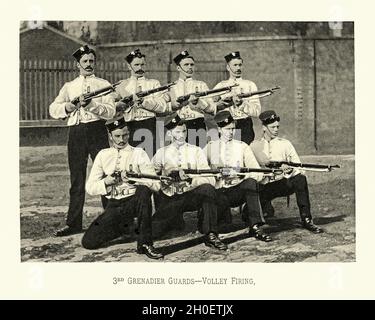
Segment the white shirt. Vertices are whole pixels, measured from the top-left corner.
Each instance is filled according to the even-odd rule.
[[[170,104],[168,104],[169,98],[164,92],[159,92],[148,96],[144,98],[142,105],[138,106],[133,106],[129,112],[125,112],[124,115],[125,121],[138,121],[147,119],[155,117],[155,113],[160,113],[171,112],[170,108]],[[135,94],[138,92],[143,91],[149,90],[157,88],[161,86],[159,81],[152,79],[148,79],[144,77],[137,78],[133,76],[129,78],[122,81],[119,86],[116,87],[116,91],[120,96],[118,100],[127,96]],[[143,105],[146,108],[142,108]]]
[[[204,118],[204,113],[216,113],[216,105],[210,97],[200,97],[196,106],[190,103],[179,110],[177,110],[177,113],[181,119],[186,120],[191,120],[199,118]],[[176,81],[176,85],[172,86],[170,90],[171,100],[175,100],[179,97],[189,94],[197,92],[201,92],[209,90],[209,89],[206,83],[202,81],[195,80],[191,78],[187,78],[186,81],[180,78]]]
[[[249,145],[243,142],[234,139],[230,141],[225,141],[222,139],[209,142],[204,149],[204,151],[207,156],[209,164],[213,167],[236,167],[259,168],[260,167]],[[225,188],[232,187],[244,181],[238,177],[228,177],[222,178],[222,177],[216,180],[216,187],[217,189],[225,187]],[[244,179],[252,178],[259,182],[263,179],[263,173],[245,173]]]
[[[68,118],[67,125],[70,126],[77,125],[80,123],[87,123],[103,119],[112,119],[115,115],[115,107],[113,94],[110,94],[92,99],[90,103],[84,108],[82,107],[68,114],[66,112],[65,105],[69,102],[83,94],[95,91],[111,85],[108,81],[98,78],[93,75],[86,77],[81,75],[73,80],[64,84],[55,100],[49,107],[49,111],[52,118],[59,119],[63,119]]]
[[[202,149],[194,145],[186,143],[179,147],[178,147],[173,143],[165,147],[159,149],[154,156],[152,160],[156,171],[161,171],[173,169],[210,169],[209,165]],[[169,186],[162,185],[162,191],[167,195],[171,196],[177,193],[183,193],[194,189],[203,184],[210,184],[215,187],[215,177],[197,177],[199,176],[193,178],[191,184],[184,182],[175,183]]]
[[[116,171],[130,171],[132,165],[132,171],[148,174],[156,174],[152,164],[147,154],[143,149],[134,147],[128,145],[122,149],[117,149],[114,147],[103,149],[97,155],[93,164],[86,186],[87,192],[91,195],[106,195],[107,198],[112,198],[119,199],[128,197],[134,195],[136,188],[136,184],[130,184],[127,182],[121,182],[120,184],[111,186],[106,186],[104,182],[105,177],[112,174]],[[156,180],[154,181],[145,179],[141,179],[141,182],[137,182],[137,184],[145,185],[153,191],[157,192],[160,188],[160,182]]]
[[[291,142],[283,138],[277,137],[269,141],[268,141],[263,137],[259,140],[254,140],[250,145],[256,158],[260,165],[264,165],[270,161],[286,161],[290,162],[301,163],[300,159],[296,151]],[[273,180],[279,180],[283,178],[289,178],[303,172],[302,170],[298,169],[293,169],[292,173],[287,175],[283,174],[276,175]],[[263,183],[273,182],[269,178],[265,178],[262,182]]]
[[[261,112],[261,106],[260,101],[257,95],[248,98],[244,98],[242,104],[239,106],[232,106],[228,109],[234,119],[242,119],[250,117],[258,117]],[[258,91],[257,87],[255,83],[249,80],[245,80],[241,78],[230,78],[227,80],[222,81],[215,86],[215,89],[233,85],[238,83],[238,86],[232,88],[231,92],[221,95],[222,100],[223,99],[234,94],[248,93]]]

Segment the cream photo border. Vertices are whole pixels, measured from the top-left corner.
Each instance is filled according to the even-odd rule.
[[[374,145],[371,138],[372,126],[373,103],[369,96],[374,91],[371,77],[374,73],[373,36],[371,1],[316,1],[261,1],[253,2],[242,0],[230,2],[191,0],[177,4],[174,0],[133,2],[118,1],[92,2],[91,7],[85,2],[67,0],[59,3],[48,1],[15,1],[2,10],[1,33],[3,48],[1,53],[2,69],[1,86],[2,90],[2,153],[1,162],[2,174],[1,193],[2,197],[0,243],[1,264],[0,281],[0,299],[214,299],[371,299],[375,298],[374,255],[374,232],[371,228],[375,223],[374,207],[371,200],[374,196],[371,184],[374,174],[371,170]],[[155,263],[41,263],[20,263],[19,153],[18,98],[19,74],[19,21],[24,20],[114,20],[122,21],[141,20],[188,20],[285,21],[355,21],[355,66],[356,174],[356,262],[350,263]],[[241,278],[254,278],[255,286],[235,285],[143,285],[113,285],[113,277],[161,277],[166,279],[170,277],[193,278],[208,276],[230,278],[234,276]]]

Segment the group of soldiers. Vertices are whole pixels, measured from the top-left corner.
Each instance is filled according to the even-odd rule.
[[[280,118],[272,109],[261,112],[260,98],[255,83],[242,78],[243,59],[238,51],[229,53],[225,57],[229,79],[218,83],[211,91],[205,82],[194,79],[195,59],[185,50],[173,58],[180,78],[172,84],[161,86],[159,80],[145,78],[146,57],[138,48],[125,57],[131,76],[114,85],[95,76],[96,53],[91,47],[83,46],[73,53],[80,75],[72,81],[65,83],[55,100],[49,107],[50,115],[57,119],[66,119],[69,127],[68,148],[68,159],[71,184],[66,226],[53,232],[55,236],[64,236],[82,232],[82,214],[86,191],[91,195],[100,195],[104,211],[86,230],[82,239],[82,246],[88,249],[96,249],[129,232],[137,233],[137,252],[153,259],[163,259],[163,254],[153,246],[152,225],[158,225],[159,230],[180,229],[184,227],[183,213],[193,211],[198,211],[198,230],[204,234],[204,244],[218,250],[228,250],[227,245],[219,239],[218,224],[231,223],[231,208],[241,207],[242,219],[249,225],[249,236],[265,242],[273,240],[263,227],[265,221],[264,217],[273,215],[272,199],[295,193],[303,227],[316,234],[324,231],[312,222],[307,179],[298,166],[301,162],[295,149],[289,141],[278,137]],[[205,115],[212,115],[217,126],[218,139],[207,142]],[[163,133],[168,144],[157,149],[156,138],[159,134],[156,120],[161,116],[165,117]],[[263,136],[255,142],[252,117],[259,118],[262,123]],[[89,154],[94,163],[86,183],[87,162]],[[140,146],[145,142],[152,146],[149,154]],[[284,162],[298,164],[291,167]],[[280,166],[270,166],[276,163]]]

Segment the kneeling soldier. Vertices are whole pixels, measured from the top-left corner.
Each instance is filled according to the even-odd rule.
[[[266,204],[271,207],[271,201],[278,197],[287,196],[295,193],[303,228],[315,233],[322,233],[323,229],[315,225],[312,220],[308,186],[306,177],[301,170],[284,165],[280,168],[284,170],[283,174],[277,175],[271,180],[267,178],[262,181],[263,187],[261,188],[260,197],[262,207],[265,211]],[[278,137],[280,117],[272,110],[268,110],[260,113],[259,118],[262,122],[263,128],[263,136],[260,140],[256,140],[250,145],[260,165],[268,165],[270,161],[285,161],[299,163],[301,162],[297,153],[291,142],[285,139]]]
[[[214,186],[215,182],[213,177],[200,177],[198,176],[191,178],[184,174],[183,169],[209,169],[208,163],[202,149],[186,142],[187,132],[186,125],[176,113],[167,119],[165,125],[167,132],[171,139],[171,144],[158,150],[152,160],[157,172],[161,172],[165,175],[169,175],[174,172],[180,174],[177,181],[162,183],[158,210],[154,214],[154,220],[168,224],[172,223],[176,220],[176,216],[180,216],[185,212],[189,211],[202,210],[203,219],[202,226],[199,231],[206,235],[205,241],[205,245],[221,250],[226,250],[228,246],[219,239],[217,232],[217,216],[216,195]]]
[[[133,147],[128,144],[129,136],[129,129],[124,119],[120,118],[106,123],[110,140],[113,146],[99,152],[93,164],[86,186],[87,192],[91,195],[105,195],[109,200],[103,214],[98,217],[90,226],[83,236],[82,245],[87,249],[96,249],[130,231],[133,227],[138,235],[137,244],[137,253],[146,254],[149,258],[159,259],[164,256],[153,247],[151,216],[152,211],[151,198],[152,191],[157,192],[160,188],[160,183],[146,180],[133,183],[126,177],[126,171],[131,171],[135,168],[142,173],[155,174],[154,169],[145,151],[140,148]]]
[[[222,111],[215,116],[215,120],[218,126],[220,139],[215,141],[211,141],[204,149],[211,167],[233,168],[228,174],[219,176],[216,181],[216,187],[218,194],[218,207],[221,208],[219,215],[229,209],[228,206],[232,208],[246,204],[244,214],[247,215],[244,220],[249,222],[249,235],[254,237],[259,240],[267,242],[273,240],[261,227],[264,223],[264,221],[259,199],[259,187],[258,183],[263,177],[263,173],[257,172],[239,173],[235,168],[244,168],[261,169],[249,145],[244,142],[233,139],[236,126],[236,123],[229,111]]]

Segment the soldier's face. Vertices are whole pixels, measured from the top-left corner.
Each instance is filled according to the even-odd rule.
[[[224,127],[218,128],[219,134],[220,134],[220,138],[224,140],[225,141],[229,141],[233,140],[235,131],[235,123],[233,122]]]
[[[92,75],[94,73],[95,65],[95,57],[93,53],[89,53],[91,54],[84,54],[81,58],[77,65],[81,75],[86,76]]]
[[[129,131],[128,127],[123,127],[125,128],[116,129],[111,132],[109,136],[111,141],[112,141],[114,147],[119,148],[117,149],[122,149],[126,147],[128,143],[129,137]]]
[[[182,60],[181,61],[178,67],[177,65],[177,69],[181,74],[181,72],[188,76],[192,76],[194,74],[195,68],[195,64],[193,59],[189,58],[186,58]]]
[[[232,59],[227,65],[227,69],[232,77],[241,77],[242,73],[243,62],[242,59]]]
[[[172,142],[176,143],[177,145],[181,145],[185,143],[187,135],[187,131],[186,126],[185,124],[178,126],[171,130],[170,133],[172,138]]]
[[[280,122],[276,121],[270,124],[265,126],[263,124],[263,128],[265,135],[272,139],[278,136],[279,128],[279,123]]]
[[[140,58],[139,57],[135,57],[129,66],[129,70],[131,71],[132,76],[140,77],[144,75],[146,66],[145,58],[144,57]]]

